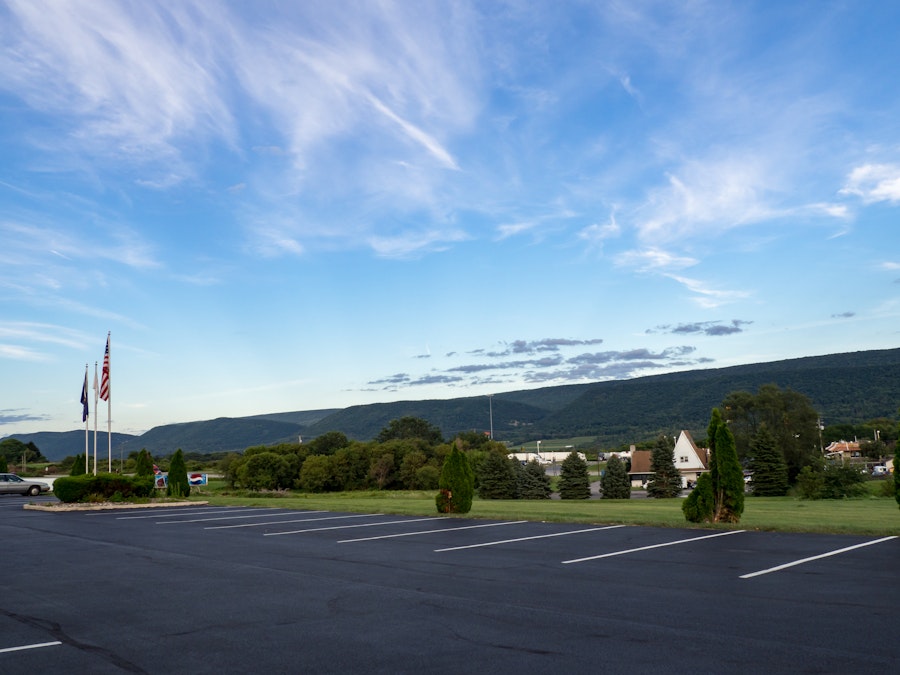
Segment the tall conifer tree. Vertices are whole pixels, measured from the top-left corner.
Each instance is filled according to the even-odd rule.
[[[670,498],[678,496],[682,488],[682,482],[681,475],[675,464],[674,455],[674,446],[666,436],[660,434],[651,453],[651,467],[652,475],[647,486],[647,493],[649,497],[660,498]]]

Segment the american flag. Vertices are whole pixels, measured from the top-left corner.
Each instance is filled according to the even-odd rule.
[[[105,352],[102,370],[102,375],[100,385],[100,391],[99,395],[102,400],[109,400],[110,380],[110,336],[108,335]]]

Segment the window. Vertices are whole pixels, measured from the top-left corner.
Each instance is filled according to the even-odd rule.
[[[681,464],[682,463],[687,463],[688,461],[688,457],[686,456],[680,456],[679,460]]]

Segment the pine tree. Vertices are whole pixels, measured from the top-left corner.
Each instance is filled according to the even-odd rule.
[[[703,473],[699,478],[695,487],[682,504],[682,509],[686,519],[691,522],[699,523],[704,522],[712,522],[714,518],[715,507],[712,480],[710,473]]]
[[[788,467],[783,455],[776,445],[775,438],[764,423],[750,441],[750,449],[753,458],[750,465],[752,473],[752,486],[753,494],[757,496],[784,496],[788,489]]]
[[[505,453],[497,451],[489,451],[480,466],[478,495],[484,499],[515,499],[516,495],[517,482],[514,470]]]
[[[190,494],[190,486],[187,475],[187,472],[182,450],[178,448],[172,457],[168,473],[167,486],[167,496],[172,496],[178,498],[187,498]]]
[[[576,452],[572,451],[561,464],[560,477],[558,487],[561,499],[590,499],[590,483],[587,463]]]
[[[617,456],[613,454],[607,462],[606,471],[601,478],[602,499],[629,499],[631,496],[631,488],[624,462]]]
[[[668,437],[660,434],[651,453],[651,469],[653,473],[647,485],[647,497],[662,498],[668,498],[677,497],[682,488],[682,477],[675,464],[674,455],[674,444],[670,443]]]
[[[8,472],[8,464],[6,456],[0,455],[0,473],[4,473]]]
[[[474,473],[468,458],[460,449],[458,445],[455,445],[445,460],[439,480],[439,492],[436,498],[437,510],[441,513],[468,513],[471,509],[474,492]]]
[[[518,484],[517,489],[517,496],[521,499],[549,499],[552,492],[550,480],[544,468],[540,463],[533,459],[527,463],[523,468],[520,464],[517,473]]]

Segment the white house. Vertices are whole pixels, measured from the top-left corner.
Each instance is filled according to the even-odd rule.
[[[708,472],[708,450],[697,447],[688,431],[682,429],[676,442],[674,450],[674,461],[681,474],[683,487],[696,484],[701,474]],[[652,475],[650,465],[651,451],[646,450],[632,452],[632,464],[629,476],[633,487],[644,487]]]

